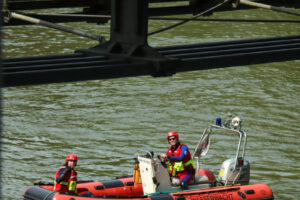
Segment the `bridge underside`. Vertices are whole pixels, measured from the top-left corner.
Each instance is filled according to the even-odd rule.
[[[85,22],[102,24],[108,21],[107,17],[101,17],[101,15],[105,15],[109,16],[111,12],[111,0],[78,0],[74,1],[66,0],[6,0],[5,9],[12,11],[19,11],[26,12],[28,16],[36,17],[40,19],[49,21],[54,23],[71,22],[76,22],[81,21]],[[194,14],[199,13],[216,4],[223,1],[221,0],[149,0],[149,2],[152,6],[148,9],[148,17],[165,16],[187,14]],[[82,8],[81,10],[74,13],[64,13],[67,14],[77,14],[77,16],[67,15],[58,15],[35,13],[33,9],[48,9],[51,8]],[[281,6],[291,8],[300,8],[300,0],[255,0],[259,2],[276,6]],[[251,9],[251,7],[240,4],[237,8],[233,8],[230,2],[215,10],[213,12],[226,11],[230,11],[242,9]],[[16,19],[11,19],[10,21],[4,23],[5,26],[20,25],[29,25],[30,23]],[[170,3],[166,6],[158,3]],[[172,3],[177,3],[177,5],[172,5]],[[212,12],[208,13],[212,15]],[[95,15],[92,18],[91,15]]]
[[[170,76],[176,73],[181,72],[238,66],[300,59],[300,35],[271,38],[254,39],[189,45],[173,46],[153,48],[149,46],[147,41],[148,35],[148,24],[149,16],[154,15],[149,5],[149,0],[80,0],[76,1],[62,0],[45,0],[41,1],[37,0],[8,0],[8,6],[12,7],[23,3],[34,2],[38,5],[45,5],[40,2],[58,2],[81,6],[86,3],[97,6],[94,7],[97,14],[101,11],[99,3],[109,3],[109,11],[111,23],[110,28],[110,40],[88,49],[77,50],[74,54],[67,55],[45,56],[6,59],[2,60],[2,87],[77,81],[102,79],[148,75],[155,77]],[[202,4],[199,2],[221,2],[225,0],[189,0],[189,8],[193,7],[190,14],[194,11],[208,4]],[[167,8],[162,8],[167,14],[175,14]],[[288,0],[296,5],[298,1]],[[159,2],[159,0],[152,0],[151,2]],[[27,8],[24,3],[24,9]]]

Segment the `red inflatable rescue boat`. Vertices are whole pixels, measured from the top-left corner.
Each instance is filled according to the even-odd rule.
[[[159,157],[154,160],[153,153],[149,152],[137,153],[133,176],[129,177],[118,178],[114,180],[98,182],[99,181],[82,181],[77,183],[78,194],[53,191],[54,187],[53,184],[46,184],[38,183],[25,189],[24,200],[119,200],[212,200],[274,200],[272,191],[267,185],[261,184],[249,184],[250,174],[250,164],[245,158],[245,150],[247,138],[247,134],[241,130],[241,121],[237,117],[232,119],[232,127],[219,124],[217,125],[210,125],[205,130],[192,156],[194,161],[197,162],[197,172],[194,179],[189,184],[189,190],[182,190],[178,179],[170,176],[164,160]],[[239,137],[237,152],[235,157],[226,160],[222,163],[217,179],[209,169],[199,169],[199,163],[200,157],[207,154],[210,144],[210,137],[213,130],[220,130],[235,134]]]

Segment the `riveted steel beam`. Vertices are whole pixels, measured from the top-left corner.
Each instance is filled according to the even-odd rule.
[[[292,60],[300,60],[300,35],[294,36],[267,38],[243,40],[187,45],[160,47],[154,49],[164,56],[177,61],[177,65],[171,62],[161,62],[155,65],[155,60],[139,59],[132,60],[125,57],[110,57],[106,55],[90,55],[81,53],[77,53],[68,55],[40,56],[10,59],[3,59],[3,87],[26,85],[52,83],[103,79],[125,77],[149,75],[156,76],[170,75],[176,73],[189,71],[202,70],[237,66],[258,64]]]

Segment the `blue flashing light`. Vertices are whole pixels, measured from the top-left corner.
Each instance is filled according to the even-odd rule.
[[[221,122],[221,118],[219,117],[217,118],[216,119],[216,125],[221,126],[222,125]]]

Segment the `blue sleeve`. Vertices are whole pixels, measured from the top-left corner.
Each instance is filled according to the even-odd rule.
[[[56,182],[59,183],[63,180],[66,175],[68,171],[66,168],[61,168],[58,173],[58,177],[56,178]]]
[[[178,162],[183,161],[183,160],[188,154],[188,150],[187,146],[183,145],[182,147],[181,145],[181,152],[180,156],[168,156],[169,160],[173,161],[174,162]]]
[[[59,176],[60,176],[65,173],[66,169],[67,168],[63,168],[59,170]]]

